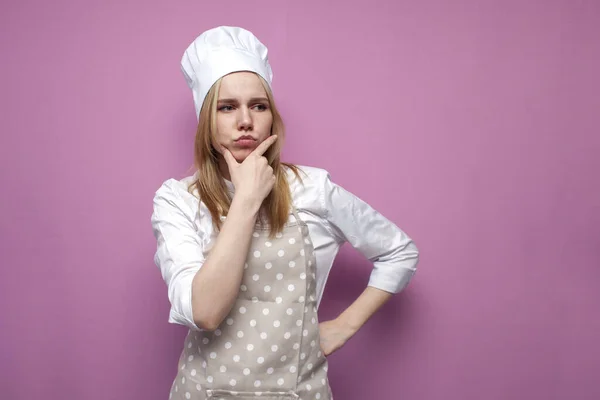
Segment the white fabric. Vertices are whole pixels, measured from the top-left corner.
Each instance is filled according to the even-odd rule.
[[[251,32],[239,27],[220,26],[204,32],[193,41],[185,51],[181,61],[181,68],[188,85],[192,90],[197,119],[206,95],[216,81],[227,74],[240,71],[250,71],[258,74],[271,86],[273,75],[268,59],[268,48],[256,38]]]
[[[288,174],[294,204],[301,219],[307,224],[315,249],[317,264],[317,305],[321,301],[323,290],[335,257],[344,242],[348,242],[374,264],[368,285],[393,293],[398,293],[406,286],[415,272],[418,261],[418,251],[413,241],[397,226],[367,204],[332,181],[328,172],[318,168],[301,166],[303,183],[299,182],[290,170]],[[197,271],[201,268],[216,237],[210,214],[204,204],[199,204],[197,192],[191,193],[187,189],[196,177],[191,176],[180,180],[170,179],[164,182],[156,192],[154,199],[154,209],[151,220],[157,246],[154,261],[160,269],[168,288],[168,296],[171,304],[169,322],[183,325],[199,331],[193,320],[191,298],[192,280]],[[232,194],[234,189],[232,183],[226,182]]]

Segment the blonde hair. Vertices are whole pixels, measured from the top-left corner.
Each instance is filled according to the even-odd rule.
[[[219,154],[213,145],[217,128],[216,123],[217,104],[221,79],[219,79],[211,88],[207,94],[200,112],[194,147],[194,162],[198,172],[198,178],[190,186],[189,191],[198,190],[200,201],[204,203],[210,212],[215,229],[220,230],[222,223],[220,217],[228,214],[231,203],[231,199],[219,166]],[[292,205],[291,193],[286,175],[286,168],[292,170],[298,179],[301,180],[298,167],[292,164],[280,162],[280,156],[285,134],[283,121],[275,105],[272,93],[266,82],[259,76],[261,82],[266,92],[273,119],[271,130],[271,135],[277,135],[278,139],[267,151],[264,155],[273,169],[276,180],[274,187],[268,196],[264,200],[259,215],[260,224],[269,224],[271,237],[282,230],[288,218]]]

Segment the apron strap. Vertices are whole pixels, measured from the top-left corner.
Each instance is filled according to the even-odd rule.
[[[302,221],[299,216],[297,212],[297,210],[293,204],[291,206],[292,210],[292,214],[293,214],[295,218],[298,223],[298,224],[302,224]]]

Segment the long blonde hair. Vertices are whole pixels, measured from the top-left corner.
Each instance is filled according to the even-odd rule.
[[[190,186],[190,192],[197,188],[200,199],[208,209],[211,215],[214,227],[219,231],[222,225],[221,216],[227,216],[232,202],[219,166],[219,154],[213,145],[214,135],[217,129],[216,124],[217,102],[219,95],[219,90],[222,79],[219,79],[211,88],[207,94],[200,112],[194,147],[194,158],[195,166],[198,170],[198,178]],[[264,155],[273,169],[276,181],[272,191],[263,201],[259,215],[260,224],[269,224],[271,237],[282,230],[288,218],[292,205],[291,193],[286,175],[286,168],[292,170],[298,179],[301,180],[298,167],[292,164],[280,162],[281,149],[284,141],[285,131],[283,121],[276,107],[272,93],[266,82],[259,76],[261,82],[266,92],[273,118],[271,134],[279,136],[276,143],[271,146]]]

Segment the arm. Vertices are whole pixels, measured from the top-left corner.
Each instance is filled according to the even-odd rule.
[[[331,321],[326,321],[320,324],[321,348],[326,356],[332,353],[344,345],[370,318],[374,313],[392,297],[392,294],[369,286],[364,291],[350,306],[335,319]]]
[[[238,163],[228,149],[222,146],[221,151],[226,162],[231,178],[236,190],[227,218],[220,231],[214,247],[204,265],[194,277],[192,285],[192,307],[194,311],[194,322],[208,330],[215,330],[231,310],[237,296],[243,276],[243,268],[248,252],[254,227],[262,202],[272,189],[276,179],[263,153],[276,141],[277,136],[271,136],[260,144],[242,163]]]
[[[237,296],[243,275],[243,266],[246,259],[251,239],[251,235],[263,200],[271,190],[275,181],[272,169],[263,154],[278,137],[272,136],[260,144],[240,165],[224,147],[222,151],[227,162],[236,191],[226,220],[206,261],[203,255],[202,241],[195,229],[193,213],[181,198],[167,187],[161,188],[155,197],[152,220],[154,233],[157,240],[157,251],[155,259],[169,288],[169,297],[172,306],[170,320],[187,326],[193,329],[214,330],[219,326],[231,309]]]
[[[340,347],[364,325],[373,314],[395,294],[404,289],[414,274],[418,261],[418,250],[412,240],[398,227],[363,201],[334,183],[327,176],[324,181],[323,192],[323,204],[326,211],[326,218],[330,231],[340,242],[347,241],[373,263],[373,270],[366,290],[342,314],[332,321],[324,322],[321,327],[323,349],[326,354]]]
[[[247,255],[260,204],[256,205],[242,200],[238,197],[234,197],[228,216],[223,225],[209,256],[200,270],[196,273],[192,282],[192,300],[193,319],[198,326],[207,330],[214,330],[219,326],[231,309],[237,296],[243,275],[243,268]]]
[[[162,186],[155,195],[152,219],[152,225],[157,244],[155,260],[167,285],[171,308],[169,320],[195,330],[203,329],[212,330],[218,326],[231,307],[239,288],[243,273],[243,267],[249,245],[258,207],[238,197],[233,199],[229,214],[208,257],[204,258],[204,236],[211,234],[196,230],[194,220],[195,210],[189,206],[189,201],[198,202],[197,198],[185,201],[182,197],[186,190],[169,183]]]

